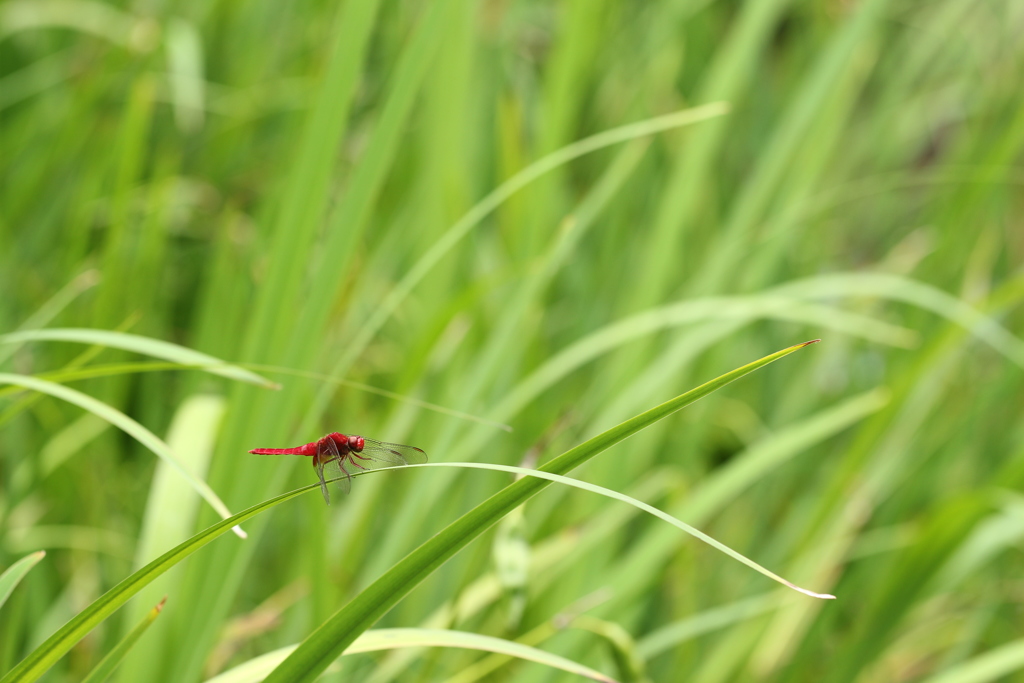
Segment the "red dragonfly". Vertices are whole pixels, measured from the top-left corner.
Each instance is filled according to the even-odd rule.
[[[416,447],[379,441],[356,435],[348,435],[332,432],[317,440],[297,447],[280,449],[262,448],[249,450],[250,454],[275,455],[289,454],[311,456],[313,465],[317,473],[323,496],[328,505],[331,503],[326,480],[336,479],[338,487],[347,494],[351,487],[351,473],[345,469],[346,462],[353,468],[366,470],[398,465],[421,464],[428,460],[424,451]]]

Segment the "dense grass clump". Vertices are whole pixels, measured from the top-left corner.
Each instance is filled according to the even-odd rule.
[[[93,0],[10,0],[0,5],[0,669],[3,680],[169,682],[264,680],[427,681],[751,681],[1001,680],[1023,669],[1018,546],[1024,531],[1024,316],[1024,4],[1017,1],[537,1],[110,3]],[[350,495],[325,508],[306,459],[248,455],[249,448],[295,446],[334,430],[418,445],[437,463],[496,465],[499,471],[430,466],[358,477]],[[838,600],[798,595],[682,532],[690,524],[751,565]],[[825,342],[765,368],[799,342],[820,336]]]

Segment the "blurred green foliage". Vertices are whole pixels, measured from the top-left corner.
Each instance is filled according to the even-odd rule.
[[[605,453],[572,476],[640,497],[800,584],[839,596],[829,604],[774,594],[772,583],[657,521],[584,492],[551,487],[436,572],[382,620],[381,626],[448,628],[518,640],[631,681],[765,681],[998,680],[1022,667],[1020,545],[1024,532],[1024,341],[1024,157],[1024,4],[1016,0],[667,0],[246,2],[5,0],[0,14],[0,333],[43,327],[124,330],[248,365],[285,386],[279,392],[188,369],[100,376],[71,383],[161,435],[234,512],[312,480],[308,462],[247,455],[248,448],[298,445],[333,429],[419,445],[435,460],[534,465],[653,405],[759,356],[816,336],[825,342],[748,377]],[[360,477],[350,497],[328,508],[308,494],[248,523],[249,541],[227,535],[171,571],[78,645],[44,680],[79,681],[167,594],[167,605],[114,675],[118,681],[196,681],[302,638],[411,550],[510,480],[504,474],[434,469]],[[7,670],[107,588],[218,517],[144,446],[69,403],[0,386],[0,569],[41,548],[48,551],[0,609],[0,671]],[[562,681],[572,676],[491,653],[418,649],[350,656],[326,681]],[[485,212],[472,207],[533,162],[600,132],[713,102],[728,102],[730,113],[600,149],[557,166]],[[35,374],[139,361],[131,352],[55,341],[0,345],[0,373]],[[272,371],[266,365],[334,376],[512,425],[512,433],[327,381]]]

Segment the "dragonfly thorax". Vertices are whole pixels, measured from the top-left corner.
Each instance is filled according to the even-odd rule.
[[[344,454],[351,451],[356,452],[361,452],[365,446],[365,441],[364,437],[358,436],[348,436],[337,432],[333,432],[329,436],[336,444],[340,453]]]

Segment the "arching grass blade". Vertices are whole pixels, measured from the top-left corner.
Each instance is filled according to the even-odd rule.
[[[506,514],[551,483],[530,476],[512,484],[468,512],[405,557],[316,630],[266,679],[267,683],[312,682],[358,637],[432,572]],[[632,418],[562,454],[540,469],[545,472],[565,474],[621,441],[735,380],[808,345],[814,341],[792,346],[736,369]]]
[[[166,597],[162,601],[152,608],[146,615],[97,665],[81,683],[102,683],[107,680],[135,644],[159,615],[165,603]]]

